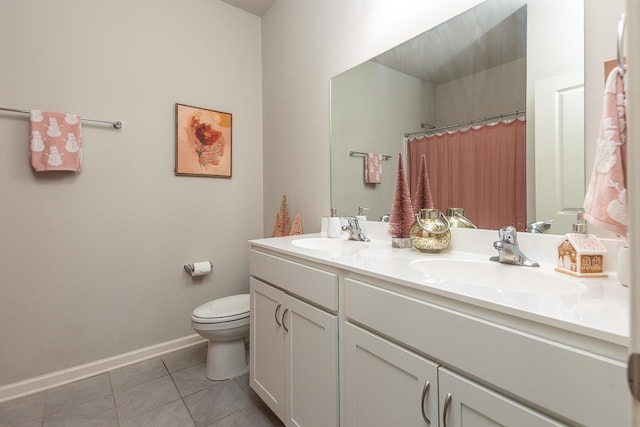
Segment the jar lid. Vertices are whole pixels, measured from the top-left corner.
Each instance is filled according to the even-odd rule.
[[[445,215],[449,217],[455,216],[458,215],[464,216],[465,212],[464,208],[447,208],[445,212]]]
[[[420,209],[418,215],[419,219],[436,219],[440,218],[440,211],[437,209]]]

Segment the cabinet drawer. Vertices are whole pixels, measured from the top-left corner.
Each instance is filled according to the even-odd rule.
[[[252,249],[250,255],[250,272],[252,276],[259,278],[284,290],[334,312],[338,310],[338,277],[336,273],[323,270]]]
[[[568,346],[563,344],[464,314],[353,279],[345,279],[344,308],[346,317],[419,351],[449,367],[485,381],[498,389],[509,390],[514,396],[584,425],[625,425],[628,402],[625,363]]]

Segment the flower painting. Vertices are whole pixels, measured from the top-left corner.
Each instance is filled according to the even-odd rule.
[[[176,154],[175,175],[184,175],[218,177],[231,177],[231,147],[232,114],[180,104],[176,104]]]

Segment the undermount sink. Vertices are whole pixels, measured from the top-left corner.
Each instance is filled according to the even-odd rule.
[[[295,246],[301,248],[340,254],[351,254],[366,248],[368,247],[367,243],[359,241],[348,240],[340,238],[333,238],[320,237],[316,238],[303,238],[290,241]]]
[[[487,261],[483,262],[462,260],[439,260],[421,259],[410,263],[412,268],[425,274],[424,282],[459,291],[464,288],[474,294],[478,287],[490,292],[513,292],[530,294],[564,296],[580,294],[587,290],[586,286],[574,279],[558,276],[562,273],[550,274],[533,267],[524,267]]]

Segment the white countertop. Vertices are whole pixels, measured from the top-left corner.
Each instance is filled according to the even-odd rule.
[[[393,249],[388,238],[377,239],[371,233],[372,241],[365,246],[356,242],[357,249],[332,252],[298,247],[291,242],[298,239],[321,237],[319,234],[250,240],[252,246],[290,255],[442,296],[469,304],[595,338],[618,345],[629,346],[629,289],[619,284],[613,271],[607,271],[609,278],[578,278],[554,271],[554,244],[561,236],[518,236],[523,253],[541,264],[539,268],[523,267],[490,262],[488,257],[497,254],[490,243],[497,238],[497,233],[484,230],[453,231],[451,248],[436,254],[422,253],[414,249]],[[499,286],[486,286],[472,282],[475,267],[481,267],[479,282],[495,283],[494,277],[505,278]],[[457,280],[445,280],[446,268],[454,269]],[[430,263],[438,263],[438,274],[430,271]],[[610,253],[617,248],[617,241],[609,241]],[[539,274],[540,287],[532,292]],[[458,261],[463,268],[456,269]]]

